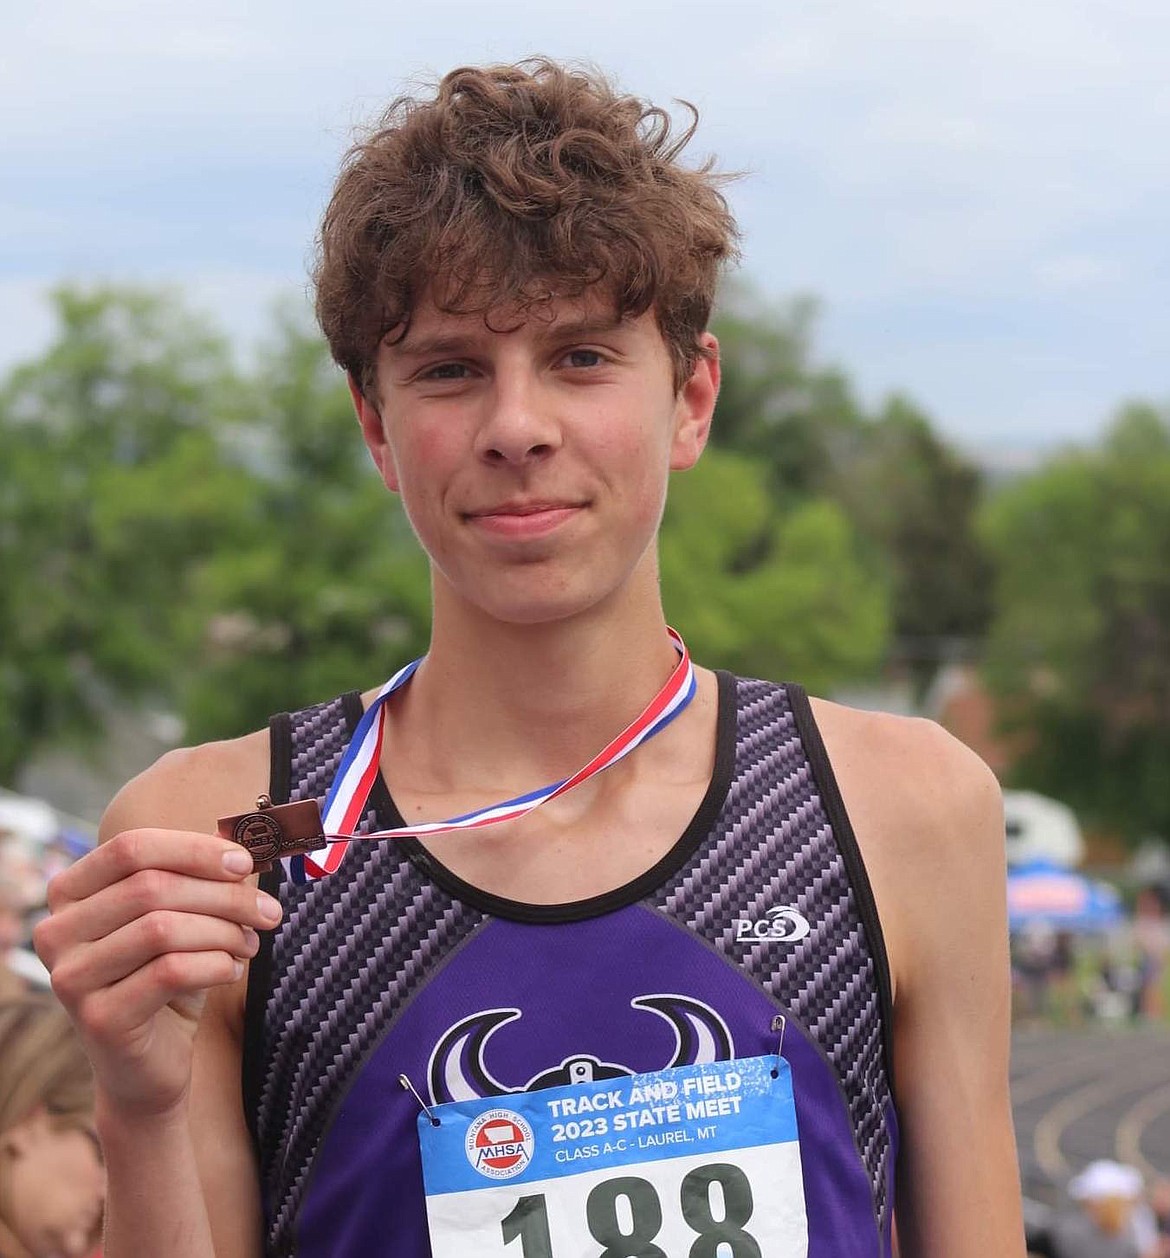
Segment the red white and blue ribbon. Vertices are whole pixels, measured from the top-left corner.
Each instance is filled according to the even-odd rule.
[[[480,828],[519,818],[577,786],[617,762],[659,732],[686,708],[696,692],[696,679],[688,651],[679,634],[667,629],[680,658],[667,680],[642,713],[585,765],[568,777],[540,789],[447,820],[421,823],[359,835],[355,834],[380,768],[388,697],[408,681],[422,660],[414,660],[391,677],[364,713],[340,763],[323,807],[323,828],[330,844],[315,856],[293,856],[285,862],[290,879],[299,884],[325,876],[338,868],[351,841],[429,835]]]

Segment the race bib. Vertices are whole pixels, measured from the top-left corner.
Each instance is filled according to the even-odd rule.
[[[807,1226],[791,1073],[782,1057],[769,1056],[675,1068],[659,1072],[441,1105],[418,1117],[429,1227],[434,1258],[733,1258],[807,1258]]]

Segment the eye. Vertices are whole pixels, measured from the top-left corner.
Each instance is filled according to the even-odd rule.
[[[562,361],[571,368],[592,368],[600,365],[606,361],[600,352],[592,349],[582,348],[578,348],[567,351],[563,356]]]
[[[470,370],[466,364],[458,362],[444,362],[425,369],[419,373],[419,379],[427,381],[444,381],[461,380],[466,378]]]

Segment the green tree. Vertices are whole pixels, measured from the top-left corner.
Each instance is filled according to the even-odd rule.
[[[815,365],[811,351],[818,305],[809,297],[780,304],[766,301],[749,286],[731,285],[711,326],[720,343],[723,377],[711,438],[714,445],[758,458],[766,466],[771,490],[786,500],[825,492],[836,468],[861,437],[865,419],[844,374],[834,368]]]
[[[711,447],[693,470],[674,476],[661,533],[660,564],[665,608],[696,656],[748,674],[789,677],[819,691],[873,672],[888,643],[888,612],[884,588],[859,562],[857,540],[845,513],[826,499],[810,499],[786,513],[778,509],[760,462]]]
[[[937,436],[927,416],[906,398],[894,395],[872,421],[832,480],[832,494],[844,507],[884,572],[890,589],[897,653],[907,662],[922,694],[938,665],[954,655],[967,653],[985,636],[991,615],[992,564],[977,528],[984,481],[978,469]]]
[[[218,432],[210,422],[235,384],[226,344],[165,295],[102,287],[88,292],[62,288],[53,295],[59,334],[43,357],[15,369],[0,390],[0,778],[10,782],[23,762],[43,743],[95,733],[111,697],[169,690],[178,664],[172,645],[193,570],[237,527],[244,477],[221,457]]]
[[[258,727],[274,711],[326,699],[343,689],[377,685],[405,660],[425,649],[429,628],[429,574],[397,499],[381,485],[361,441],[347,389],[319,336],[296,311],[286,310],[277,313],[274,331],[240,402],[248,417],[240,429],[253,471],[249,492],[253,526],[229,548],[221,548],[199,569],[185,646],[191,662],[180,697],[190,739],[221,737]]]
[[[891,397],[872,415],[859,404],[844,372],[816,364],[813,355],[816,304],[806,298],[775,306],[743,286],[732,288],[713,326],[722,346],[723,382],[712,434],[715,445],[751,456],[765,468],[769,490],[784,509],[824,496],[845,510],[862,544],[861,561],[888,587],[895,652],[909,664],[922,692],[939,663],[983,637],[990,615],[990,563],[975,525],[984,487],[978,469],[939,437],[926,414],[903,396]]]
[[[1138,403],[1121,410],[1099,449],[1064,454],[1036,474],[1003,490],[987,509],[984,527],[998,567],[997,608],[988,647],[987,674],[1004,701],[1011,723],[1028,732],[1030,748],[1019,767],[1019,781],[1065,799],[1091,820],[1134,838],[1151,831],[1170,833],[1170,598],[1170,411]]]

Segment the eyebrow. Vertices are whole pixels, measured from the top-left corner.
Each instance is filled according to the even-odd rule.
[[[465,353],[486,334],[495,335],[488,328],[480,332],[424,334],[416,338],[409,333],[398,342],[386,342],[386,347],[397,358],[417,358]],[[587,338],[594,335],[611,333],[629,322],[622,315],[564,321],[557,321],[538,333],[538,339],[551,342]]]

